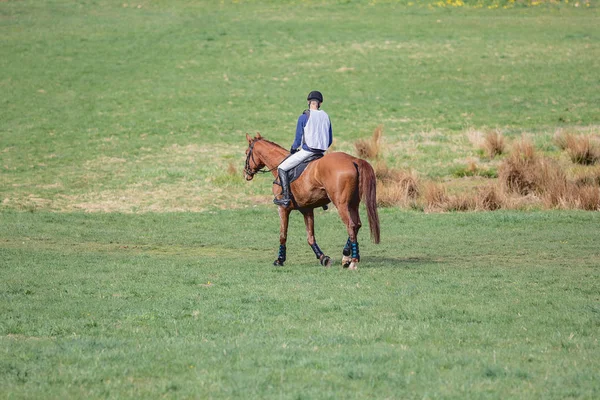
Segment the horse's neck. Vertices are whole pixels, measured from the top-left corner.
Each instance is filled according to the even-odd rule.
[[[288,153],[286,150],[276,145],[264,141],[260,147],[260,154],[261,158],[267,169],[272,170],[273,175],[277,177],[277,168],[280,163],[287,157]]]

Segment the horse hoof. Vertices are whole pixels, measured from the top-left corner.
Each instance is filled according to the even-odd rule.
[[[279,259],[276,259],[273,264],[274,266],[278,267],[282,267],[284,266],[284,262]]]
[[[357,270],[358,266],[358,262],[353,261],[349,264],[348,269],[351,270]]]
[[[331,258],[328,256],[324,256],[320,261],[321,265],[325,267],[330,267],[332,263]]]
[[[348,268],[352,261],[351,257],[349,256],[343,256],[342,260],[342,264],[344,268]]]

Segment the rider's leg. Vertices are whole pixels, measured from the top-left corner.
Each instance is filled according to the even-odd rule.
[[[286,207],[290,204],[290,192],[289,183],[288,172],[303,161],[312,155],[314,153],[302,149],[297,152],[291,155],[282,162],[278,167],[278,171],[280,182],[282,188],[281,199],[274,199],[274,203]]]
[[[282,170],[280,167],[278,170],[279,180],[282,190],[280,199],[275,198],[273,201],[276,205],[287,207],[289,205],[290,201],[289,186],[289,182],[288,171]]]

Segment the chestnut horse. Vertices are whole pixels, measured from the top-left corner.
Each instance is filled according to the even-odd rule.
[[[314,234],[314,208],[325,206],[331,202],[335,205],[343,222],[347,226],[348,240],[343,250],[342,265],[350,269],[357,269],[360,258],[357,236],[361,225],[359,213],[359,205],[362,198],[366,205],[372,241],[378,244],[380,240],[380,226],[376,202],[376,179],[374,171],[370,164],[366,161],[341,152],[334,152],[310,163],[300,177],[292,183],[290,187],[293,200],[288,207],[279,206],[280,226],[280,244],[278,258],[274,261],[274,266],[283,266],[286,259],[286,247],[288,224],[290,212],[295,209],[303,213],[308,242],[322,266],[331,266],[331,259],[322,252],[316,242]],[[244,174],[246,180],[251,181],[257,172],[271,172],[277,179],[277,167],[290,153],[280,146],[263,138],[259,133],[253,138],[246,133],[248,144]],[[278,184],[273,183],[273,194],[278,196],[282,189]]]

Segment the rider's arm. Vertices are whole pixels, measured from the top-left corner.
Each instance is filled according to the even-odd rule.
[[[305,128],[307,122],[307,118],[306,114],[302,114],[298,119],[296,130],[295,140],[294,141],[291,148],[291,152],[294,153],[302,144],[302,138],[304,131],[304,126]]]
[[[332,134],[332,130],[331,121],[328,122],[330,122],[329,129],[329,134],[328,147],[332,145],[333,138]]]

